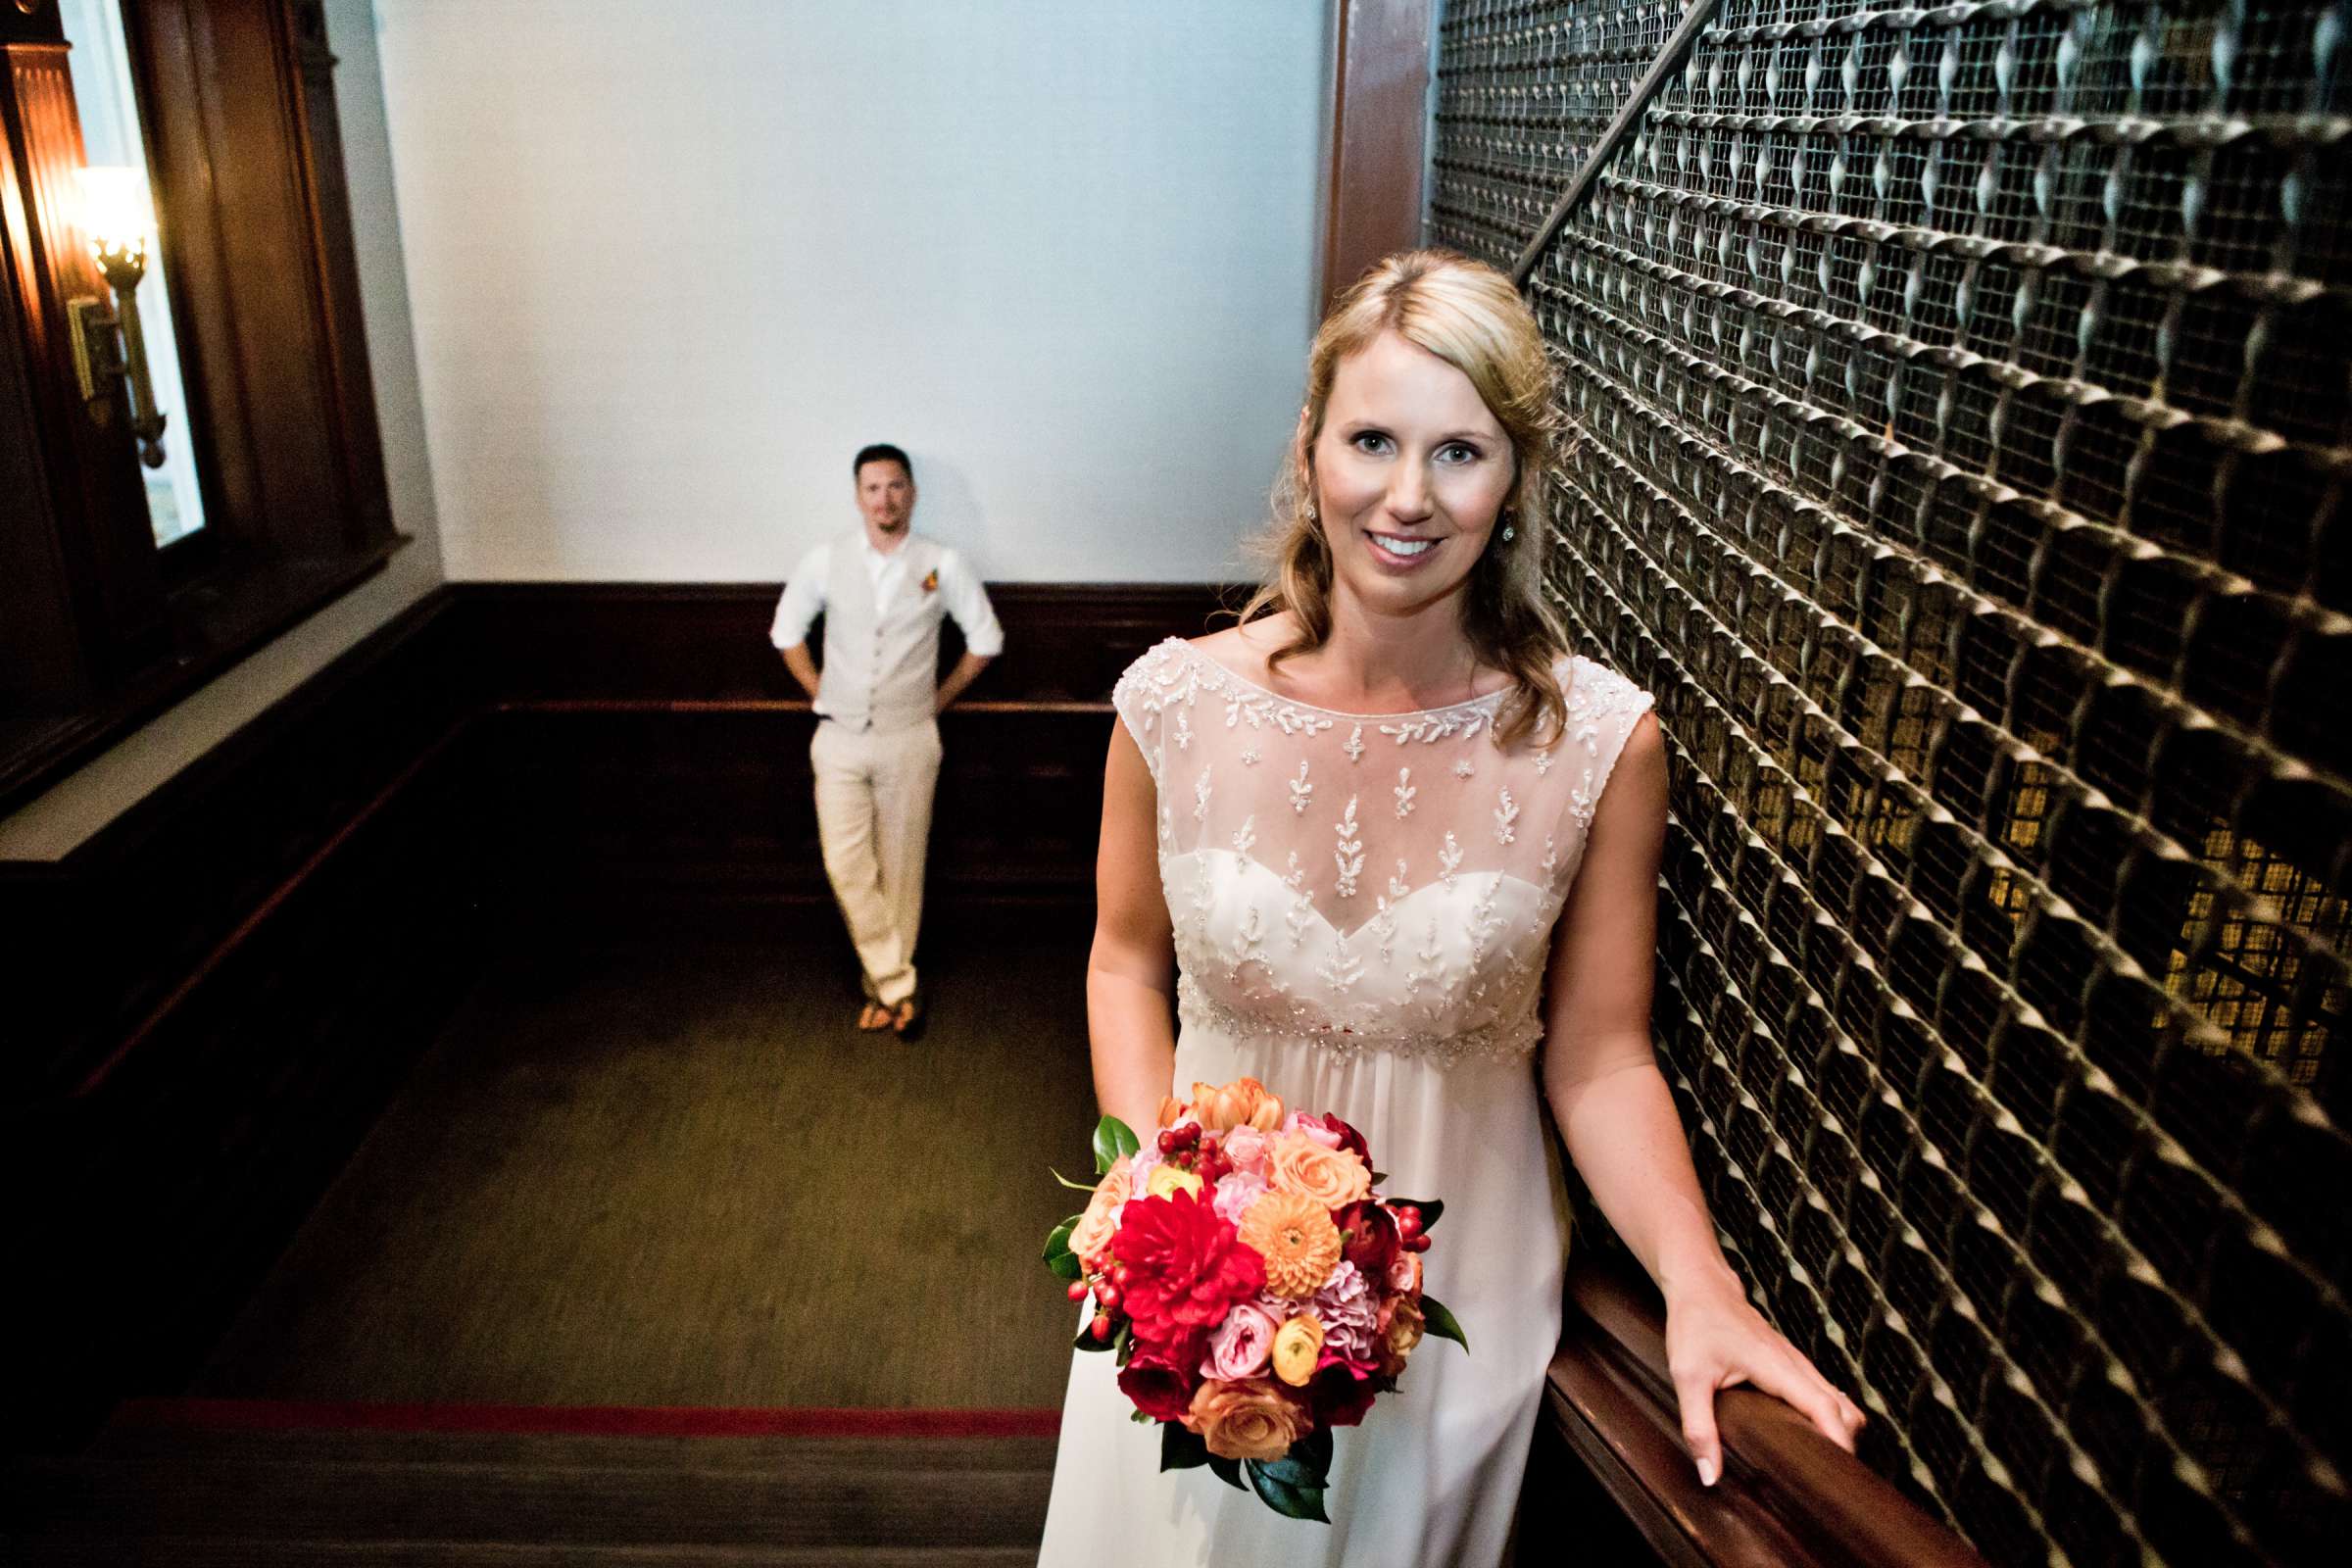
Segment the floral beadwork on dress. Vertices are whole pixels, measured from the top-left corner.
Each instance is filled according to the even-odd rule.
[[[1226,668],[1198,646],[1171,638],[1132,663],[1117,685],[1113,704],[1159,786],[1158,857],[1180,969],[1180,1021],[1238,1040],[1304,1042],[1343,1057],[1377,1052],[1448,1062],[1527,1056],[1543,1035],[1539,1007],[1551,932],[1582,859],[1585,838],[1615,760],[1650,698],[1605,667],[1576,657],[1554,666],[1566,700],[1566,725],[1548,746],[1502,734],[1511,719],[1505,691],[1431,710],[1396,714],[1341,714],[1288,699]],[[1388,757],[1394,774],[1357,770]]]

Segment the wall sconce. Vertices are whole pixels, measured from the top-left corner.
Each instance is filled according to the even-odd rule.
[[[162,439],[167,419],[156,404],[135,295],[145,270],[148,240],[154,226],[144,179],[137,169],[115,167],[80,170],[84,231],[90,236],[93,254],[113,293],[113,308],[99,298],[84,295],[67,302],[73,352],[80,393],[103,422],[113,380],[128,382],[131,431],[139,444],[141,461],[152,469],[166,462]]]

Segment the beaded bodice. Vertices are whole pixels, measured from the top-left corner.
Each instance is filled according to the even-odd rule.
[[[1581,657],[1558,665],[1568,710],[1566,730],[1550,748],[1497,745],[1493,726],[1502,692],[1413,714],[1347,715],[1293,703],[1233,673],[1191,644],[1170,638],[1128,667],[1113,701],[1157,784],[1157,856],[1178,956],[1180,1020],[1186,1029],[1306,1040],[1341,1054],[1372,1050],[1436,1057],[1525,1056],[1541,1037],[1539,1005],[1551,930],[1582,858],[1587,830],[1612,765],[1650,697],[1620,676]]]

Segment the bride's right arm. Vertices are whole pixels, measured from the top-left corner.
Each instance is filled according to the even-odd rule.
[[[1171,1092],[1174,1064],[1173,996],[1175,969],[1172,930],[1157,867],[1156,790],[1147,762],[1123,724],[1114,726],[1106,769],[1098,863],[1098,916],[1087,975],[1088,1013],[1094,1082],[1099,1106],[1147,1138],[1156,1126],[1160,1100]]]

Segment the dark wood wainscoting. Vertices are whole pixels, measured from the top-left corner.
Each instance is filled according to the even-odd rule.
[[[8,992],[0,1116],[27,1215],[41,1347],[14,1435],[24,1441],[86,1421],[119,1395],[175,1390],[332,1176],[472,976],[486,942],[579,912],[824,900],[806,760],[814,720],[765,640],[775,587],[452,585],[386,626],[59,864],[0,864],[0,978]],[[1125,663],[1162,636],[1200,632],[1219,601],[1213,587],[1006,585],[992,589],[1008,650],[945,722],[949,756],[934,820],[934,900],[1079,904],[1089,900],[1110,686]]]
[[[464,590],[452,634],[491,714],[482,780],[486,808],[508,825],[503,872],[518,905],[824,900],[807,755],[816,721],[765,638],[776,591],[748,586],[499,586]],[[1108,691],[1125,665],[1163,636],[1199,634],[1230,593],[1205,586],[1013,585],[991,588],[1007,649],[942,722],[947,755],[935,809],[931,879],[934,899],[1030,902],[1089,899],[1103,756],[1111,730]],[[943,664],[960,653],[951,625]]]

